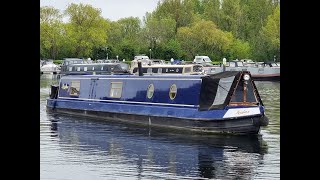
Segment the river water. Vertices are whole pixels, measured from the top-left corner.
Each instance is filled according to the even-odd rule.
[[[132,126],[120,123],[113,123],[81,117],[76,117],[68,115],[50,114],[46,113],[46,99],[49,95],[50,84],[58,82],[54,75],[41,75],[40,80],[40,178],[61,180],[74,179],[78,180],[99,179],[280,179],[280,82],[255,82],[266,108],[266,113],[269,118],[269,126],[262,128],[259,136],[250,137],[238,136],[195,135],[176,133],[169,131]]]

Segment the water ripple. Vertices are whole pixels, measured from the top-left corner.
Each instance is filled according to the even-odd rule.
[[[220,136],[211,136],[184,134],[176,134],[172,132],[164,132],[144,127],[129,126],[124,124],[105,122],[82,117],[47,113],[45,103],[48,96],[50,85],[57,82],[54,78],[47,76],[41,76],[40,83],[40,175],[41,179],[124,179],[251,179],[280,179],[280,83],[266,82],[255,82],[266,107],[266,113],[270,121],[270,125],[261,129],[261,136],[254,137]]]

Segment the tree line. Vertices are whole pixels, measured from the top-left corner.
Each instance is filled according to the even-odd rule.
[[[117,21],[112,21],[101,16],[101,10],[86,4],[70,4],[63,13],[52,7],[40,7],[40,58],[57,59],[68,57],[89,57],[93,59],[114,58],[132,60],[135,55],[142,54],[150,55],[154,58],[168,60],[172,58],[177,59],[191,60],[197,55],[206,55],[215,61],[221,61],[224,57],[228,59],[252,59],[256,61],[269,61],[275,59],[280,62],[280,0],[160,0],[155,10],[145,15],[141,21],[138,17],[131,17],[123,18]]]

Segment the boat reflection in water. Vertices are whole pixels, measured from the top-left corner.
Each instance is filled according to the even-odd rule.
[[[193,179],[210,178],[218,178],[227,179],[231,178],[250,179],[252,178],[259,164],[263,163],[263,157],[267,150],[267,145],[262,139],[261,135],[247,136],[196,135],[196,134],[175,133],[169,131],[145,127],[130,126],[126,124],[109,122],[98,121],[93,119],[79,118],[67,115],[54,114],[50,113],[47,118],[51,119],[51,124],[52,137],[57,137],[60,145],[64,151],[68,151],[73,156],[85,156],[85,159],[92,159],[88,163],[97,163],[104,167],[113,163],[117,164],[121,163],[130,168],[135,167],[132,176],[154,179],[164,178],[174,179],[189,178]],[[128,176],[128,171],[124,168],[119,170]],[[73,160],[80,158],[69,158]]]

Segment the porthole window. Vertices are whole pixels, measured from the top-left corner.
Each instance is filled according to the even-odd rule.
[[[147,92],[147,96],[150,100],[153,96],[154,92],[154,86],[155,85],[151,84],[148,86]]]
[[[174,84],[172,84],[170,88],[169,95],[169,96],[171,100],[175,99],[175,98],[177,94],[177,86]]]

